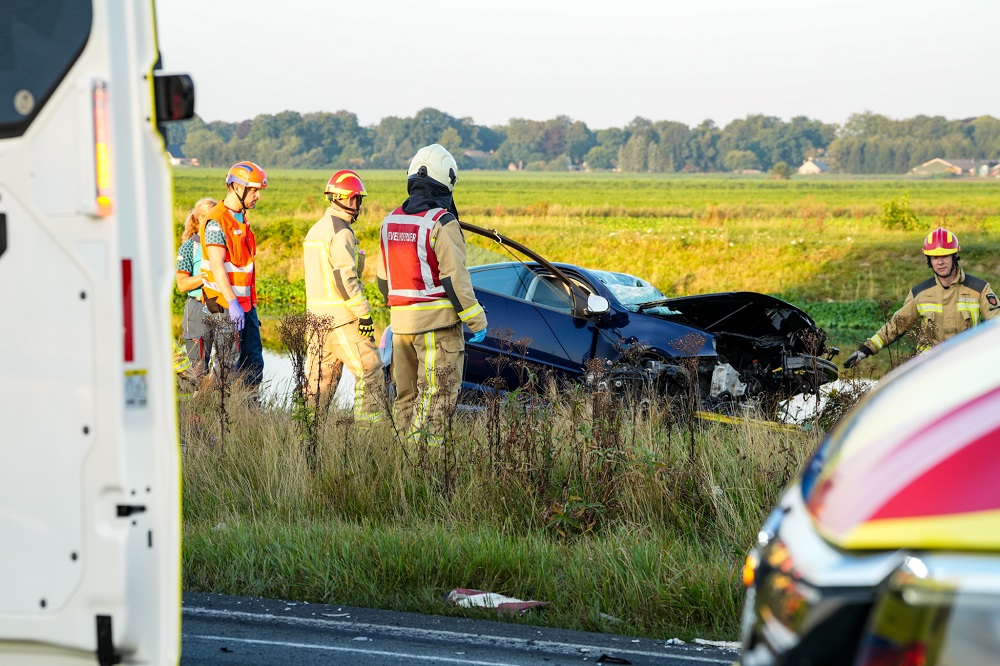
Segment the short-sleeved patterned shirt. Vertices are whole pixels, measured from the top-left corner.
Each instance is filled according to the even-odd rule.
[[[211,220],[206,224],[205,231],[205,245],[213,245],[226,246],[226,240],[225,235],[217,221]]]
[[[182,243],[178,251],[176,267],[177,272],[185,273],[193,276],[194,266],[195,245],[200,243],[199,236],[195,234]]]
[[[205,230],[205,245],[211,245],[226,246],[226,237],[218,222],[214,220],[210,220],[206,223]],[[242,223],[244,219],[243,213],[234,213],[231,214],[238,222]]]

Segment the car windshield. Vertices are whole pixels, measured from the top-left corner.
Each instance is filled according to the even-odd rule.
[[[650,283],[644,279],[628,274],[617,272],[596,270],[589,271],[608,288],[619,302],[628,310],[632,312],[639,312],[642,305],[666,299],[666,296]],[[664,305],[652,307],[643,308],[641,312],[663,315],[679,314],[679,312]]]
[[[587,269],[591,274],[608,288],[617,300],[630,312],[640,312],[640,306],[664,300],[666,296],[648,281],[633,275],[614,271]],[[467,263],[468,267],[505,263],[515,260],[523,260],[508,250],[506,255],[477,244],[467,243]],[[641,311],[648,314],[661,315],[676,315],[681,313],[665,305],[659,305],[651,307],[643,307]],[[480,238],[473,237],[475,241],[482,242]]]

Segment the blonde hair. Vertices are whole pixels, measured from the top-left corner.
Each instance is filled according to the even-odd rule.
[[[196,203],[188,215],[186,219],[182,236],[182,241],[185,241],[198,232],[201,223],[207,215],[217,204],[216,200],[209,198],[203,198]]]

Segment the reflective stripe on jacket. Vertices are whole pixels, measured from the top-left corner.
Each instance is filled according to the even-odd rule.
[[[960,267],[956,280],[948,287],[942,286],[939,279],[935,276],[913,287],[908,294],[903,305],[877,333],[863,343],[870,353],[876,353],[902,336],[919,321],[922,327],[923,343],[936,344],[996,316],[1000,309],[994,292],[987,281],[965,273]]]
[[[361,279],[364,268],[364,253],[359,251],[355,235],[348,222],[335,215],[330,208],[326,215],[312,226],[303,243],[307,305],[307,309],[316,314],[334,317],[334,326],[341,326],[370,315],[370,306],[365,296]]]
[[[226,238],[224,267],[234,293],[244,311],[249,312],[257,303],[254,260],[256,249],[255,239],[249,224],[237,220],[223,202],[219,202],[210,212],[202,222],[199,231],[203,259],[201,269],[204,286],[204,297],[206,301],[213,299],[223,308],[228,308],[228,304],[212,274],[205,238],[205,227],[212,220],[219,224]]]

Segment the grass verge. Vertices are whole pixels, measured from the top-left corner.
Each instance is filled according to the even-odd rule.
[[[238,391],[229,396],[227,425],[221,430],[212,392],[204,391],[179,406],[184,456],[184,585],[186,589],[434,613],[496,617],[493,613],[452,608],[443,599],[453,587],[476,588],[547,604],[511,621],[655,637],[735,638],[742,595],[739,574],[746,550],[778,493],[819,441],[817,434],[776,430],[747,422],[734,426],[679,420],[682,405],[658,402],[641,411],[620,400],[600,406],[601,396],[563,387],[559,405],[533,402],[527,412],[524,397],[510,396],[477,413],[456,413],[445,446],[431,448],[397,443],[389,426],[360,430],[345,414],[331,413],[320,422],[318,461],[310,465],[306,441],[291,412],[281,406],[243,407]]]

